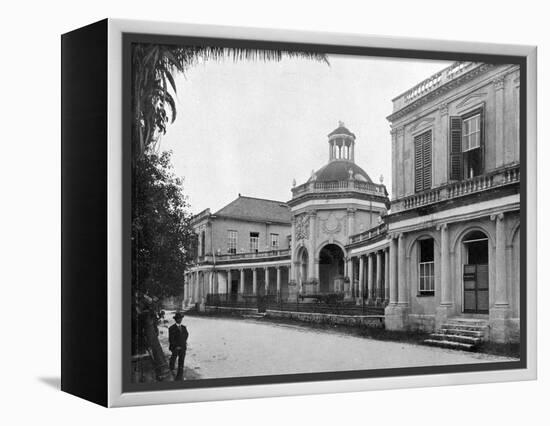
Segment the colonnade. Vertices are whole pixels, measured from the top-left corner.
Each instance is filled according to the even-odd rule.
[[[270,287],[273,283],[271,270],[275,269],[276,296],[280,296],[282,291],[282,277],[283,267],[288,270],[287,277],[290,276],[290,265],[274,265],[256,266],[247,267],[209,268],[199,269],[185,273],[184,292],[184,304],[195,303],[204,303],[207,294],[234,294],[241,297],[246,296],[256,296],[260,294],[270,294]],[[247,292],[246,285],[245,274],[248,269],[252,272],[252,290]],[[232,292],[231,287],[234,277],[238,277],[238,289],[236,294]],[[263,289],[258,287],[258,275],[263,272],[264,277],[263,282]],[[225,281],[225,286],[223,286],[220,279],[220,275],[224,275]]]
[[[350,279],[351,287],[350,291],[352,297],[359,301],[365,300],[367,304],[378,305],[384,305],[389,303],[390,288],[389,275],[389,262],[390,251],[389,247],[383,247],[364,254],[349,257],[346,266],[346,274]]]

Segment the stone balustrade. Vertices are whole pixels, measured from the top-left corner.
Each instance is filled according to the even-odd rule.
[[[366,241],[376,236],[386,233],[387,229],[387,223],[382,223],[378,225],[365,231],[350,237],[350,244]]]
[[[292,189],[293,197],[297,197],[307,193],[345,192],[351,191],[356,192],[385,196],[386,192],[385,186],[381,184],[377,184],[369,182],[364,182],[353,180],[344,180],[340,181],[317,182],[313,181],[297,186]]]
[[[278,250],[272,250],[256,252],[252,252],[229,254],[209,255],[204,257],[203,261],[217,262],[231,262],[240,260],[253,259],[278,258],[282,258],[290,256],[290,249],[282,249]],[[199,258],[199,263],[201,262],[201,258]]]
[[[520,181],[520,169],[519,164],[502,169],[496,170],[492,172],[457,182],[451,182],[443,186],[392,201],[391,210],[393,213],[416,208],[480,192],[497,188],[506,185],[517,183]]]
[[[405,92],[393,99],[394,107],[394,112],[406,106],[416,100],[435,90],[463,74],[482,64],[471,62],[456,62],[445,69],[431,76]]]

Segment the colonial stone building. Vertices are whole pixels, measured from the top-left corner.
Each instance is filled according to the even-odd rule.
[[[393,99],[393,112],[388,118],[391,124],[392,162],[392,191],[391,202],[383,182],[374,183],[366,172],[355,163],[356,136],[342,124],[328,135],[328,162],[301,185],[293,184],[291,201],[283,202],[241,197],[214,214],[207,210],[196,216],[194,222],[199,241],[197,261],[185,278],[185,303],[204,305],[208,295],[225,295],[226,300],[238,300],[270,294],[280,301],[309,300],[316,303],[322,295],[337,295],[343,304],[376,307],[389,330],[420,330],[435,332],[433,339],[455,346],[467,346],[484,338],[500,342],[519,341],[519,260],[520,256],[519,141],[519,70],[517,66],[457,62]]]
[[[517,341],[519,330],[520,187],[519,160],[519,68],[515,66],[463,62],[452,65],[407,91],[393,100],[393,112],[388,118],[391,124],[392,156],[392,193],[391,212],[386,219],[391,246],[390,289],[390,302],[386,310],[385,326],[389,329],[440,329],[449,319],[468,318],[488,327],[490,339],[496,341]]]

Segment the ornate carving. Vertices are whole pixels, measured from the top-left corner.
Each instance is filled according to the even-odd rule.
[[[490,219],[493,221],[502,221],[504,218],[504,213],[497,213],[499,214],[494,214],[490,216]]]
[[[504,77],[502,76],[493,80],[493,84],[496,91],[501,90],[504,88]]]
[[[458,103],[456,107],[459,108],[461,108],[467,104],[474,99],[478,98],[482,98],[486,96],[488,94],[484,92],[479,92],[477,93],[473,93],[465,97],[462,101]]]
[[[342,222],[343,222],[344,218],[338,218],[331,212],[325,220],[321,220],[321,228],[325,234],[334,234],[338,233],[342,230],[343,226]]]
[[[440,105],[439,108],[440,115],[445,116],[443,115],[448,115],[449,108],[447,103],[444,103]]]
[[[299,240],[308,239],[309,237],[309,218],[307,215],[303,215],[297,218],[296,217],[296,222],[295,229],[296,239]]]

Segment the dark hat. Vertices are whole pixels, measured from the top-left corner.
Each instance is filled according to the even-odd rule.
[[[184,317],[183,313],[179,312],[176,312],[175,316],[174,314],[174,318],[175,320],[180,319]]]

